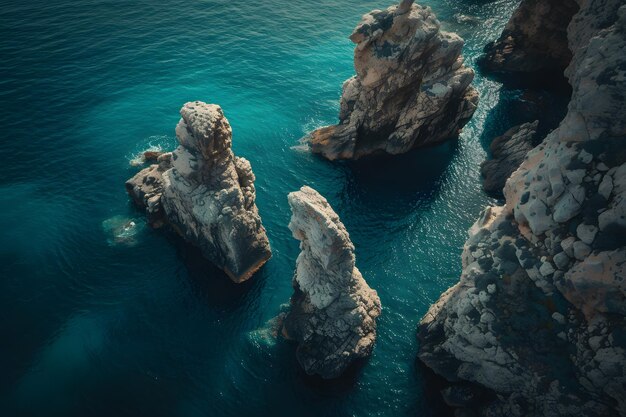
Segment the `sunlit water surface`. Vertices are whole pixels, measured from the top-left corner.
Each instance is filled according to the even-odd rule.
[[[293,147],[307,131],[336,121],[341,83],[353,73],[350,32],[365,11],[389,6],[389,1],[257,1],[41,0],[1,2],[0,6],[0,125],[2,129],[0,190],[0,416],[369,416],[436,415],[440,412],[415,361],[417,322],[440,293],[457,281],[461,269],[460,255],[468,227],[491,200],[481,191],[479,167],[490,139],[510,127],[517,116],[505,104],[520,92],[503,90],[499,83],[477,74],[475,84],[480,92],[480,107],[458,140],[396,158],[353,164],[329,163]],[[147,227],[141,214],[130,205],[123,183],[139,169],[128,163],[147,148],[173,149],[175,144],[174,130],[182,104],[193,99],[221,104],[234,129],[234,152],[250,160],[257,178],[257,203],[273,249],[273,259],[248,283],[237,286],[173,238]],[[271,338],[266,325],[289,299],[298,244],[287,229],[290,213],[285,195],[307,183],[326,196],[345,224],[356,247],[357,264],[370,286],[377,290],[383,305],[376,346],[371,360],[350,377],[327,384],[305,377],[295,361],[294,345]],[[428,0],[445,27],[466,38],[465,57],[472,67],[486,42],[497,37],[516,2],[506,0]]]

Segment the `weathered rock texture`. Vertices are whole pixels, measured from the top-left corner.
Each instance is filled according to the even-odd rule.
[[[186,240],[200,248],[205,256],[226,272],[234,282],[245,281],[271,257],[270,245],[255,204],[254,176],[250,164],[246,159],[234,156],[231,147],[232,130],[220,107],[196,101],[185,104],[180,112],[182,117],[175,130],[180,146],[173,152],[160,155],[157,163],[141,171],[126,183],[127,190],[137,205],[145,209],[151,224],[156,227],[166,223]]]
[[[474,410],[480,416],[626,416],[626,111],[626,6],[622,0],[579,0],[580,10],[569,26],[569,44],[574,56],[566,72],[573,91],[567,114],[559,127],[531,152],[507,182],[504,191],[506,202],[503,207],[489,207],[472,228],[462,256],[463,272],[459,282],[443,294],[421,321],[419,359],[452,383],[452,389],[465,390],[474,383],[492,392],[491,400]]]
[[[382,310],[377,292],[370,288],[355,265],[354,247],[343,224],[325,199],[313,189],[305,186],[298,191],[289,194],[288,198],[292,211],[292,217],[289,225],[294,237],[300,241],[301,252],[296,261],[296,270],[293,280],[294,294],[291,299],[290,309],[283,321],[283,335],[298,342],[297,359],[308,374],[317,374],[324,378],[336,378],[355,360],[365,358],[371,354],[376,336],[376,319]]]
[[[573,16],[578,10],[578,5],[575,0],[522,0],[498,40],[489,44],[485,48],[485,55],[481,61],[482,66],[488,70],[496,72],[517,73],[551,73],[560,75],[570,62],[572,54],[568,46],[567,28]]]
[[[464,66],[460,55],[464,42],[458,35],[441,31],[439,23],[430,8],[414,5],[412,1],[403,1],[400,5],[391,7],[384,11],[376,10],[365,15],[350,37],[356,45],[354,61],[357,75],[344,82],[340,106],[339,124],[318,129],[310,134],[311,150],[329,159],[357,159],[364,156],[378,153],[399,154],[420,146],[432,145],[455,136],[470,118],[475,110],[479,95],[470,85],[474,75],[472,70]]]
[[[500,196],[504,187],[506,181],[511,175],[520,165],[528,153],[535,145],[535,138],[539,122],[535,122],[527,123],[514,127],[492,141],[490,148],[492,154],[492,158],[484,162],[481,166],[481,173],[483,177],[483,188],[488,192]]]

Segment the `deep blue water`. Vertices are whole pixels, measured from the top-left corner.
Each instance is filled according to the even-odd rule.
[[[328,163],[294,147],[307,131],[336,121],[341,83],[352,74],[352,45],[347,37],[364,12],[389,6],[391,0],[352,2],[345,0],[180,1],[116,0],[0,1],[0,157],[0,416],[235,416],[258,415],[315,416],[427,416],[439,413],[416,364],[416,326],[430,304],[459,278],[461,250],[468,228],[490,199],[480,190],[479,166],[490,138],[509,128],[520,115],[506,103],[519,94],[477,74],[475,84],[481,93],[481,105],[459,140],[392,159],[353,164]],[[250,160],[257,178],[257,203],[272,245],[273,259],[248,283],[236,286],[177,240],[143,226],[134,237],[120,242],[112,236],[110,222],[131,218],[143,225],[143,216],[130,205],[123,182],[137,171],[128,162],[149,146],[173,149],[179,108],[190,99],[221,104],[234,129],[234,152]],[[290,213],[285,195],[305,184],[313,186],[329,200],[345,224],[357,249],[357,264],[369,285],[377,290],[384,307],[373,357],[353,376],[325,384],[305,377],[296,364],[293,345],[267,337],[267,323],[289,299],[298,244],[287,229]],[[465,56],[472,67],[486,42],[498,36],[516,2],[507,0],[428,0],[446,27],[466,37]],[[458,22],[457,13],[473,17],[474,21]]]

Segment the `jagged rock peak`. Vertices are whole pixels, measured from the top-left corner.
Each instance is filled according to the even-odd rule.
[[[355,360],[366,358],[371,354],[376,336],[376,319],[382,311],[378,294],[368,286],[355,265],[354,247],[344,226],[325,198],[312,188],[304,186],[299,191],[290,193],[288,199],[292,212],[292,216],[289,227],[294,237],[300,241],[301,252],[296,261],[296,270],[293,279],[294,294],[291,299],[290,308],[283,321],[283,335],[298,342],[297,353],[298,361],[308,374],[317,374],[325,378],[339,377]]]
[[[180,112],[181,118],[176,128],[176,135],[180,146],[176,150],[158,157],[159,163],[144,169],[127,182],[126,187],[135,203],[146,210],[150,223],[156,227],[167,224],[187,241],[199,247],[206,258],[225,271],[234,282],[242,282],[251,277],[271,256],[269,242],[255,203],[254,175],[250,164],[246,159],[235,156],[232,152],[232,130],[220,106],[197,101],[184,104]]]
[[[420,146],[432,145],[457,135],[476,109],[478,94],[470,85],[474,75],[471,69],[464,66],[461,52],[464,42],[458,35],[441,31],[439,23],[430,8],[416,5],[406,0],[383,11],[375,10],[365,15],[350,37],[355,44],[354,63],[357,75],[344,82],[340,105],[339,124],[322,128],[311,133],[309,139],[312,151],[330,159],[356,159],[369,155],[382,153],[399,154]]]

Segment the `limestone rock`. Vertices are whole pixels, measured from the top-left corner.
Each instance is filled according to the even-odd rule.
[[[242,282],[251,277],[271,256],[269,242],[255,203],[254,175],[248,160],[234,156],[231,149],[232,139],[231,127],[219,106],[196,101],[185,104],[181,110],[181,118],[176,128],[176,134],[180,145],[175,151],[158,157],[159,164],[148,167],[127,182],[127,190],[137,205],[146,209],[150,222],[156,225],[166,223],[186,240],[200,248],[204,256],[226,272],[233,281]]]
[[[294,237],[300,241],[301,252],[296,261],[296,270],[293,280],[294,294],[291,299],[290,309],[283,321],[283,335],[298,342],[297,355],[298,361],[308,374],[317,374],[325,378],[336,378],[355,360],[365,358],[371,354],[376,336],[376,319],[382,311],[378,294],[368,286],[355,265],[354,247],[343,224],[325,199],[313,189],[305,186],[298,191],[289,194],[288,199],[293,213],[289,227]]]
[[[505,203],[504,207],[490,207],[471,229],[462,257],[463,271],[459,282],[440,297],[420,322],[419,358],[434,371],[456,385],[463,381],[481,386],[494,394],[472,410],[479,416],[591,416],[626,415],[626,270],[626,112],[626,54],[626,6],[622,0],[576,0],[580,9],[569,24],[568,39],[573,56],[566,72],[573,91],[567,114],[559,126],[528,154],[525,160],[507,181],[504,189]],[[516,17],[525,16],[528,12],[517,12]],[[522,1],[520,9],[532,2]],[[527,16],[531,24],[537,16]],[[543,2],[543,8],[554,2]]]
[[[524,73],[548,72],[560,75],[569,63],[572,55],[568,47],[567,27],[578,8],[576,0],[522,0],[498,40],[489,44],[485,48],[485,55],[480,62],[483,67],[493,72]]]
[[[481,166],[481,173],[484,179],[483,184],[485,191],[501,196],[506,181],[510,176],[520,165],[529,151],[533,148],[539,122],[526,123],[512,128],[492,141],[490,148],[492,155],[492,159],[485,161]]]
[[[357,159],[367,155],[383,153],[400,154],[417,147],[436,144],[457,135],[475,111],[478,99],[478,93],[470,84],[474,76],[473,70],[463,65],[461,54],[464,41],[455,34],[441,31],[439,23],[430,8],[414,5],[412,1],[406,0],[383,11],[375,10],[365,15],[350,37],[356,44],[354,62],[357,75],[344,82],[340,106],[339,124],[322,128],[310,133],[311,150],[331,160],[340,159]]]

